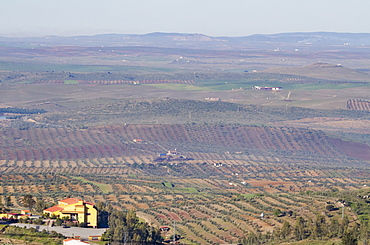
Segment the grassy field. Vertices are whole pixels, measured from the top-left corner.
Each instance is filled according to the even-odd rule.
[[[178,84],[153,84],[149,85],[142,85],[145,86],[153,86],[160,89],[167,90],[172,90],[189,91],[211,91],[212,89],[208,87],[202,87],[194,85]]]
[[[84,183],[86,183],[91,184],[96,186],[100,189],[102,193],[107,194],[111,193],[113,191],[111,186],[106,184],[96,182],[87,180],[86,179],[82,177],[78,177],[72,176],[71,178],[79,180],[83,182]]]
[[[76,80],[64,80],[64,84],[78,84],[78,81]]]
[[[245,89],[252,89],[253,86],[268,87],[281,87],[285,90],[312,90],[335,89],[360,88],[364,87],[369,89],[370,83],[361,83],[345,82],[345,81],[337,83],[315,83],[317,82],[310,83],[296,84],[287,82],[275,81],[266,81],[262,80],[248,81],[242,81],[244,80],[237,81],[227,80],[225,81],[199,82],[200,87],[208,88],[210,90],[233,90],[242,88]]]

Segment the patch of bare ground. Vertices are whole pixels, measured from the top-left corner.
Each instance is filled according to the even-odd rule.
[[[274,228],[274,226],[269,225],[271,224],[266,223],[266,221],[265,220],[255,219],[251,221],[253,222],[253,223],[257,225],[258,229],[259,229],[265,232],[272,232]]]
[[[112,207],[112,208],[116,210],[121,211],[123,210],[121,206],[113,204]]]
[[[370,161],[370,146],[361,143],[355,142],[346,141],[339,139],[332,138],[331,140],[335,146],[341,150],[342,152],[351,157],[358,158],[365,160]]]
[[[96,203],[99,202],[106,202],[106,199],[101,195],[95,195],[94,198]]]
[[[92,185],[88,184],[85,184],[84,186],[85,192],[95,192],[95,191]]]
[[[144,203],[137,203],[136,205],[138,209],[149,209],[150,208],[148,204]]]
[[[160,226],[161,225],[156,218],[155,219],[152,215],[139,211],[137,211],[136,214],[138,217],[144,220],[149,224],[152,225]]]

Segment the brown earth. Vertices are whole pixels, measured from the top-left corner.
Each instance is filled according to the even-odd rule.
[[[359,158],[365,160],[370,160],[370,146],[361,143],[355,142],[344,141],[344,140],[332,138],[331,140],[337,148],[339,148],[342,152],[351,157],[355,158]]]

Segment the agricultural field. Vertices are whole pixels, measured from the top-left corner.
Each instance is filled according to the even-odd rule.
[[[361,53],[355,48],[349,59],[343,60],[344,53],[335,47],[304,53],[262,51],[257,48],[234,50],[177,48],[113,47],[42,46],[31,48],[32,44],[19,47],[0,46],[4,54],[0,59],[0,179],[1,203],[14,210],[23,209],[22,197],[28,194],[51,205],[66,197],[78,197],[94,203],[105,203],[113,210],[135,210],[140,218],[153,225],[170,227],[169,237],[175,229],[185,244],[235,244],[254,233],[267,239],[303,217],[308,225],[322,215],[327,222],[337,219],[344,223],[343,212],[351,228],[369,219],[369,214],[355,205],[343,206],[343,200],[350,196],[352,204],[360,195],[368,197],[370,181],[370,96],[369,55],[366,47],[361,48]],[[254,87],[283,87],[279,92],[271,89],[259,90]],[[324,57],[327,63],[317,63],[318,57]]]
[[[324,161],[331,162],[336,158],[341,157],[343,162],[346,158],[356,158],[370,161],[369,146],[365,144],[333,138],[319,131],[295,128],[248,126],[211,125],[114,125],[101,127],[91,127],[84,129],[52,128],[7,128],[0,131],[0,159],[4,165],[10,166],[15,165],[20,167],[25,166],[29,167],[37,165],[41,167],[66,167],[106,165],[116,165],[122,163],[152,163],[161,153],[165,154],[170,150],[177,149],[182,156],[197,161],[207,160],[212,161],[221,161],[233,160],[241,154],[245,155],[248,160],[257,160],[253,155],[262,155],[262,161],[269,161],[269,159],[320,158]],[[78,158],[83,163],[76,163]]]
[[[235,243],[249,232],[271,232],[282,225],[285,220],[291,220],[290,216],[276,217],[273,212],[278,209],[285,212],[293,212],[295,216],[314,217],[324,209],[328,201],[335,203],[336,199],[327,195],[327,191],[334,193],[361,189],[370,184],[370,172],[362,169],[319,166],[315,166],[315,170],[308,169],[306,164],[293,163],[280,165],[278,161],[264,162],[245,160],[228,160],[221,164],[208,163],[124,164],[119,166],[69,167],[45,167],[41,168],[13,167],[0,167],[2,172],[0,193],[2,197],[2,202],[6,204],[5,197],[10,197],[9,207],[16,209],[22,208],[21,198],[27,193],[32,193],[33,196],[43,200],[51,205],[61,198],[70,195],[94,202],[104,202],[119,210],[136,210],[139,216],[154,225],[176,227],[177,232],[181,234],[185,243],[197,243],[206,244],[216,242]],[[348,207],[345,211],[353,222],[355,215]],[[265,219],[260,219],[260,213],[265,213]]]
[[[347,108],[351,110],[369,111],[370,111],[370,101],[354,99],[352,99],[347,101]]]

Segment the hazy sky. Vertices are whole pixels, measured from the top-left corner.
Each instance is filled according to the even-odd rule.
[[[89,35],[105,33],[140,34],[155,32],[201,33],[212,36],[244,36],[254,34],[265,34],[287,32],[325,31],[344,32],[370,32],[370,0],[311,0],[307,1],[299,0],[0,0],[1,13],[0,18],[0,36],[34,36],[57,35],[67,36],[76,35]]]

